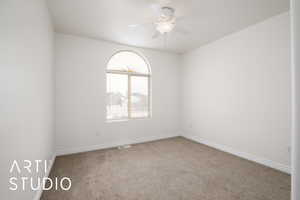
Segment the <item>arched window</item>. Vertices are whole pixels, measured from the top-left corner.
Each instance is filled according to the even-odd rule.
[[[119,120],[126,119],[145,118],[150,117],[150,81],[151,75],[149,66],[145,59],[136,53],[131,51],[120,51],[112,56],[107,65],[106,77],[107,87],[107,114],[106,116],[107,120]]]

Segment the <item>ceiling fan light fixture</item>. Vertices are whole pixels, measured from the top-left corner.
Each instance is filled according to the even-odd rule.
[[[169,7],[163,7],[161,8],[161,12],[162,12],[157,21],[155,24],[156,24],[156,29],[159,33],[163,34],[171,32],[174,28],[175,27],[175,23],[176,19],[174,15],[175,10],[173,8]]]
[[[167,22],[160,22],[156,24],[156,27],[157,31],[161,33],[162,34],[168,33],[172,31],[174,29],[175,25],[175,23]]]

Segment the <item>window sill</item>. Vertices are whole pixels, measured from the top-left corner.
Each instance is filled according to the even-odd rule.
[[[106,123],[122,122],[125,122],[130,120],[128,119],[108,119],[107,118]]]
[[[137,118],[131,118],[117,119],[107,119],[106,122],[107,123],[123,122],[131,121],[140,120],[144,120],[151,119],[151,117],[141,117]]]

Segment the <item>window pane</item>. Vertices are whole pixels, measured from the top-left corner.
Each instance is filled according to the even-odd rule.
[[[149,93],[148,88],[148,77],[132,76],[131,77],[131,118],[148,117],[149,115],[149,104],[148,99],[149,101],[148,95]]]
[[[107,67],[108,70],[115,70],[122,71],[139,73],[144,74],[149,74],[149,71],[148,66],[144,59],[136,53],[128,51],[122,51],[124,52],[120,52],[114,55],[110,60]]]
[[[128,77],[127,75],[107,73],[107,119],[118,119],[127,118],[128,116]]]

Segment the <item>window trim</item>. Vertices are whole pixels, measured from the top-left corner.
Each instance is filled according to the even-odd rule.
[[[148,74],[131,72],[120,70],[111,70],[106,68],[106,74],[105,72],[106,78],[106,85],[107,83],[107,74],[112,74],[127,75],[128,77],[128,104],[128,116],[126,117],[115,119],[107,119],[107,108],[106,111],[106,122],[120,122],[139,119],[148,119],[152,117],[152,100],[151,102],[152,97],[151,82],[152,84],[151,77],[152,79],[151,69],[149,64],[145,57],[141,55],[141,54],[131,50],[120,50],[113,54],[108,61],[106,66],[107,66],[110,60],[117,54],[123,52],[131,52],[135,54],[143,59],[147,66],[148,72]],[[145,117],[132,117],[131,114],[131,78],[132,76],[139,77],[147,77],[148,83],[148,115]]]

